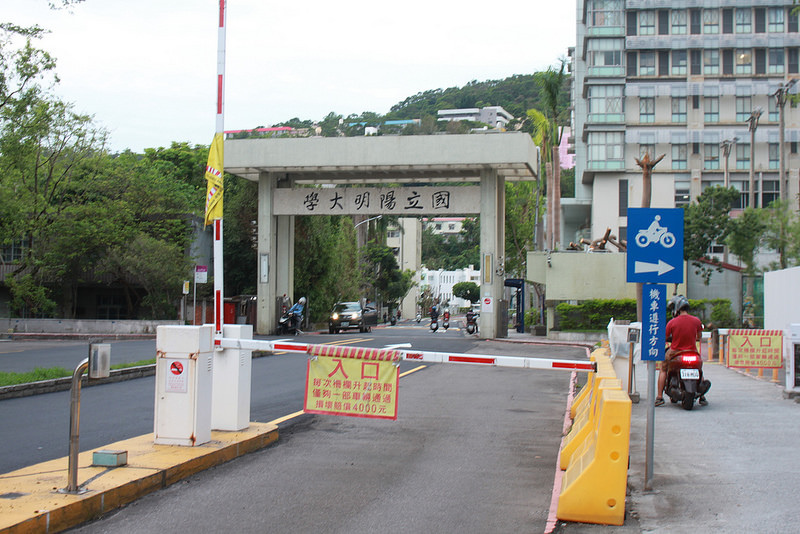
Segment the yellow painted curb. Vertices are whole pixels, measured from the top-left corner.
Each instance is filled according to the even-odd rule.
[[[278,439],[278,427],[272,424],[252,423],[246,430],[235,432],[212,431],[211,442],[195,447],[154,445],[152,433],[111,444],[97,449],[128,450],[128,465],[120,467],[91,467],[93,450],[79,454],[78,484],[89,490],[81,495],[60,494],[58,490],[67,486],[68,474],[68,461],[66,457],[42,463],[0,475],[0,533],[37,532],[58,532],[85,522],[203,470],[270,445]]]

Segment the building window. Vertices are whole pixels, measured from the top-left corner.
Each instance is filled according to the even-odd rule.
[[[687,170],[688,148],[686,144],[672,144],[672,170]]]
[[[618,182],[618,216],[622,217],[627,216],[628,200],[628,179],[620,179]]]
[[[735,148],[736,156],[736,170],[745,170],[750,168],[750,143],[738,143]]]
[[[748,120],[750,116],[751,112],[751,97],[747,96],[748,97],[736,97],[736,122],[744,122]]]
[[[640,159],[644,158],[645,154],[649,154],[651,161],[655,159],[655,145],[651,143],[644,143],[640,144],[639,151],[639,157]]]
[[[736,59],[735,74],[752,74],[752,58],[751,51],[746,49],[736,49]]]
[[[399,238],[400,236],[400,231],[398,230],[388,230],[387,233],[387,238]]]
[[[719,9],[705,9],[703,12],[703,34],[719,34]]]
[[[777,104],[775,98],[768,98],[768,120],[774,122],[779,122],[779,112]]]
[[[733,50],[729,49],[724,49],[722,57],[722,75],[732,75],[734,70],[733,63]]]
[[[687,120],[687,99],[684,97],[672,97],[672,123],[685,123]]]
[[[704,97],[704,123],[719,123],[719,97]]]
[[[718,75],[720,71],[719,67],[720,62],[719,51],[718,49],[707,49],[703,51],[704,64],[703,67],[703,75]]]
[[[785,68],[784,63],[784,50],[781,48],[769,48],[769,65],[768,70],[769,74],[780,74],[784,73]]]
[[[671,31],[673,35],[685,35],[687,32],[687,12],[684,10],[673,10],[671,14],[671,22],[672,26]]]
[[[787,50],[788,62],[787,60],[788,68],[788,72],[791,74],[796,74],[800,72],[800,64],[798,50],[797,48],[790,48]]]
[[[622,99],[623,86],[589,86],[589,113],[594,115],[623,114],[622,106],[623,98]]]
[[[755,12],[754,23],[755,33],[765,33],[766,29],[766,17],[764,8],[755,8]]]
[[[685,76],[687,73],[687,55],[686,50],[673,50],[672,53],[672,75],[681,76]]]
[[[636,52],[628,52],[626,56],[627,58],[627,76],[633,77],[637,75],[638,67],[637,56]]]
[[[780,158],[779,143],[768,143],[769,163],[769,169],[775,170],[780,168]]]
[[[610,161],[623,162],[623,154],[624,132],[591,132],[588,139],[589,149],[589,161],[606,164]]]
[[[637,36],[637,11],[628,11],[626,19],[626,36]]]
[[[23,258],[24,242],[23,240],[15,240],[8,244],[0,245],[0,255],[3,263],[14,263],[19,261]]]
[[[779,199],[779,180],[765,180],[761,183],[763,190],[761,194],[761,207],[768,206]]]
[[[733,10],[729,8],[727,9],[723,9],[722,13],[723,27],[723,34],[729,34],[733,33]]]
[[[692,108],[695,109],[699,109],[700,107],[700,96],[698,95],[692,95]]]
[[[655,11],[641,11],[639,14],[639,35],[655,35]]]
[[[658,35],[669,35],[669,14],[668,10],[659,10],[657,14],[658,18]]]
[[[697,75],[701,74],[702,64],[702,50],[690,50],[690,59],[691,75]]]
[[[589,26],[602,27],[618,27],[622,26],[622,0],[589,0],[587,3],[587,20]]]
[[[675,188],[674,201],[675,207],[681,207],[686,206],[690,204],[690,183],[687,181],[679,181],[675,180]]]
[[[735,32],[741,34],[748,33],[752,33],[752,13],[750,8],[737,8],[735,11]]]
[[[590,67],[617,66],[622,66],[622,55],[623,41],[619,39],[594,39],[588,42],[587,58],[587,62]]]
[[[719,145],[716,143],[704,143],[704,170],[717,170],[720,168],[719,153]]]
[[[640,119],[640,123],[651,123],[655,122],[654,118],[655,110],[655,97],[640,97],[639,101]]]
[[[669,76],[669,51],[658,51],[658,72],[659,76]]]
[[[690,12],[690,34],[696,35],[701,33],[701,13],[699,9],[691,9]]]
[[[655,76],[656,72],[655,67],[655,52],[649,51],[644,51],[640,53],[640,59],[639,74],[642,76]]]
[[[788,16],[787,25],[787,32],[792,33],[798,33],[798,15],[793,13],[790,11]]]
[[[768,31],[771,33],[784,33],[784,7],[771,7],[768,11]]]
[[[755,74],[766,74],[766,49],[755,49]]]

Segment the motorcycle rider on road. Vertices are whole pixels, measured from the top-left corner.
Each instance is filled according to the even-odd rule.
[[[302,297],[289,309],[288,313],[292,316],[293,326],[296,332],[300,333],[300,325],[304,308],[306,301],[306,297]]]
[[[669,361],[677,354],[689,351],[699,353],[697,343],[701,340],[703,325],[699,319],[689,313],[689,301],[684,295],[678,295],[673,297],[668,305],[668,310],[671,306],[673,313],[673,318],[666,325],[665,338],[671,343],[665,354],[665,359],[661,364],[659,371],[658,384],[657,390],[658,394],[655,401],[655,406],[664,405],[663,395],[666,383]],[[705,397],[701,396],[699,400],[700,405],[707,405]]]

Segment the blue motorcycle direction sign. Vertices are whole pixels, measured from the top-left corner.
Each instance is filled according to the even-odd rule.
[[[642,336],[641,357],[642,361],[663,361],[665,357],[666,298],[667,285],[657,284],[644,284],[642,294]]]
[[[636,283],[683,283],[684,222],[682,208],[628,208],[627,282]]]

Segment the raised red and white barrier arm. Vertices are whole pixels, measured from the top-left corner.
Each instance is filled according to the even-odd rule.
[[[520,368],[596,372],[596,363],[591,361],[490,355],[406,350],[394,347],[390,349],[369,349],[362,347],[320,345],[300,343],[283,340],[262,340],[228,339],[222,338],[222,347],[249,350],[258,350],[274,352],[295,352],[313,355],[334,355],[338,357],[358,357],[369,359],[394,359],[397,354],[403,360],[430,363],[455,363]]]

